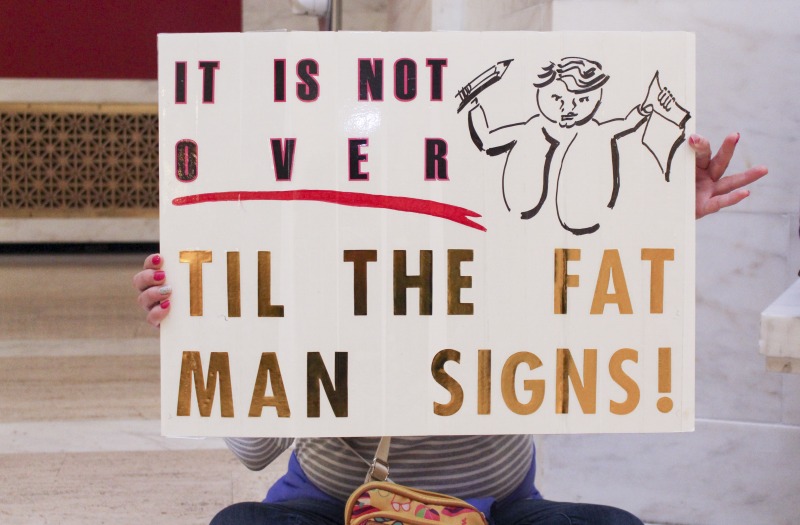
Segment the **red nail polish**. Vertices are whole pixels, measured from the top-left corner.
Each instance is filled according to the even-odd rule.
[[[169,308],[170,304],[170,302],[171,301],[167,300],[160,303],[160,307],[163,309],[165,309]]]
[[[165,272],[160,270],[154,272],[154,280],[157,281],[163,281],[165,278]]]
[[[153,264],[157,266],[161,264],[161,259],[160,255],[154,255],[152,258],[152,264]]]

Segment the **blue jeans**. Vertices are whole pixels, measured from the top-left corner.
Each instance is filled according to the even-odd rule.
[[[504,505],[495,505],[489,518],[490,525],[643,525],[640,520],[628,512],[612,507],[592,504],[555,502],[541,499],[523,499]],[[279,503],[264,503],[252,502],[238,503],[224,509],[213,518],[210,525],[343,525],[344,504],[308,499],[300,499]]]

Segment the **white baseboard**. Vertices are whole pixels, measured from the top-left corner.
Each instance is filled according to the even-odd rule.
[[[129,243],[158,242],[159,236],[158,219],[152,218],[12,218],[0,219],[0,243],[52,243],[95,242],[105,243],[116,242]]]

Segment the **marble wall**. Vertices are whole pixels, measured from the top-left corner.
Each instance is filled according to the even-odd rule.
[[[697,429],[693,434],[626,436],[549,436],[541,439],[541,487],[549,497],[613,503],[628,508],[652,523],[724,524],[800,524],[800,375],[765,372],[764,357],[758,354],[759,315],[796,277],[800,262],[798,231],[800,191],[793,159],[798,148],[800,109],[791,87],[800,85],[800,76],[795,57],[800,50],[800,4],[787,1],[708,0],[700,3],[688,0],[554,0],[553,5],[553,30],[680,30],[697,34],[697,129],[718,145],[724,135],[737,130],[743,136],[730,168],[734,172],[756,164],[768,164],[771,174],[752,188],[752,194],[743,204],[697,223]]]
[[[548,30],[552,19],[551,0],[495,0],[490,4],[483,0],[393,0],[388,5],[388,21],[391,29],[404,31],[453,30],[471,31],[480,30]]]

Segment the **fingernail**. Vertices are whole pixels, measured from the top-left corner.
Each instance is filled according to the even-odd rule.
[[[696,135],[691,135],[688,140],[689,144],[693,146],[696,145],[697,141],[697,139]]]
[[[154,255],[151,260],[153,264],[157,266],[161,264],[162,259],[161,259],[160,255]]]
[[[168,300],[166,300],[160,303],[160,307],[163,309],[168,309],[170,305],[170,301]]]
[[[738,143],[738,142],[740,138],[740,133],[737,132],[737,135],[735,140],[735,144]]]
[[[159,293],[162,295],[167,295],[171,293],[172,291],[172,287],[169,285],[167,285],[160,288],[159,289]]]
[[[165,272],[161,270],[159,270],[154,273],[154,280],[157,281],[163,281],[165,278]]]

